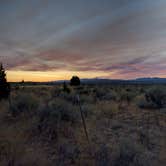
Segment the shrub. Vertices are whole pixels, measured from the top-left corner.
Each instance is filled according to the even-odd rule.
[[[105,89],[103,88],[97,88],[95,89],[96,97],[96,98],[101,99],[99,100],[103,99],[103,97],[109,92]]]
[[[14,116],[15,115],[16,115],[22,112],[24,112],[25,114],[25,112],[29,113],[33,111],[37,110],[38,106],[38,101],[36,97],[31,94],[23,93],[18,93],[11,101],[11,110]]]
[[[113,146],[112,153],[112,165],[119,166],[143,166],[150,165],[152,158],[152,154],[147,151],[142,145],[135,143],[129,139],[127,138],[121,138],[119,143],[118,146]]]
[[[128,104],[135,98],[137,94],[135,93],[137,92],[127,91],[122,91],[120,94],[120,99],[119,97],[120,101],[127,101]]]
[[[146,97],[144,97],[140,98],[140,100],[138,102],[138,107],[143,109],[144,108],[156,108],[155,104],[154,103],[146,102],[148,101],[144,98]]]
[[[61,120],[73,122],[77,122],[79,118],[78,110],[75,109],[77,108],[73,106],[73,105],[62,100],[55,100],[57,101],[52,101],[50,104],[50,108],[51,106],[52,110],[54,110],[53,113],[56,109],[60,115]]]
[[[104,97],[103,95],[103,100],[116,100],[117,98],[117,94],[113,91],[106,93]]]
[[[110,166],[111,164],[111,155],[110,157],[111,151],[110,152],[111,149],[110,148],[104,145],[102,145],[95,154],[95,165],[98,166]]]
[[[58,154],[58,158],[56,162],[57,165],[74,165],[76,164],[76,160],[79,158],[80,152],[79,148],[75,145],[70,143],[71,144],[67,143],[64,143],[58,146],[60,147],[57,148]]]
[[[64,99],[64,101],[74,103],[75,102],[75,98],[76,98],[74,93],[72,91],[70,94],[64,93],[66,92],[62,92],[59,94],[59,98],[63,101]],[[58,98],[57,97],[57,99],[58,99]]]
[[[79,119],[79,113],[77,109],[76,111],[76,108],[71,104],[62,99],[58,99],[54,100],[53,102],[53,100],[49,102],[48,106],[41,108],[39,114],[40,118],[45,119],[49,119],[54,121],[54,122],[58,120],[68,121],[73,122],[73,123],[78,121]]]
[[[60,131],[65,134],[66,130],[67,132],[71,131],[67,129],[71,124],[76,124],[80,119],[80,115],[78,111],[78,110],[74,109],[76,108],[70,104],[68,104],[65,100],[59,99],[55,99],[53,102],[53,100],[48,103],[48,105],[41,106],[39,109],[39,113],[38,130],[43,135],[44,133],[44,139],[46,136],[49,141],[57,139],[60,136],[57,136],[61,133]],[[73,134],[67,134],[67,136],[71,136]],[[66,125],[68,126],[66,129]],[[64,131],[63,129],[64,127]]]
[[[166,88],[162,87],[154,87],[150,89],[145,93],[145,95],[146,101],[150,104],[151,104],[152,107],[160,108],[164,108],[166,105]]]
[[[94,111],[96,108],[97,107],[93,104],[83,104],[82,107],[83,112],[85,117],[90,117],[88,116],[94,115]]]
[[[94,99],[93,96],[89,95],[80,95],[80,100],[81,104],[83,104],[94,103]]]
[[[51,92],[51,96],[54,97],[59,97],[61,94],[62,90],[61,89],[56,87],[57,88],[53,88]]]
[[[99,104],[98,109],[101,110],[97,113],[100,113],[97,115],[101,118],[102,117],[111,118],[118,113],[119,110],[118,105],[116,102],[107,102],[109,101],[100,103],[100,106]]]
[[[84,85],[80,86],[82,85],[79,86],[74,88],[74,89],[77,93],[81,95],[81,94],[84,95],[90,95],[92,91],[91,88],[86,86],[87,85]]]

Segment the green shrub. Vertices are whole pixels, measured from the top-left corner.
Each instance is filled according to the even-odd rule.
[[[51,101],[50,101],[48,105],[49,106],[45,106],[42,108],[40,108],[39,115],[41,119],[53,120],[55,123],[57,120],[68,121],[73,123],[78,121],[79,119],[79,112],[77,111],[80,111],[76,109],[76,107],[62,99],[56,99]]]
[[[37,110],[38,106],[38,101],[36,97],[34,95],[25,93],[18,93],[15,97],[11,99],[11,110],[14,116],[15,115],[16,115],[22,112],[28,112],[26,113],[30,112],[29,113],[33,111],[35,112]]]
[[[152,108],[156,107],[151,103],[147,102],[145,98],[141,98],[139,102],[138,100],[138,104],[137,104],[139,108],[143,108],[141,109],[146,108],[150,108],[154,107]]]
[[[96,96],[98,99],[101,99],[105,96],[106,92],[103,88],[98,88],[95,90]]]
[[[145,95],[146,101],[154,108],[164,108],[166,105],[166,88],[164,87],[154,87],[150,89],[145,93]]]
[[[117,145],[114,147],[113,145],[112,154],[112,165],[119,166],[145,166],[150,165],[150,164],[152,161],[152,154],[150,153],[140,144],[133,142],[132,139],[126,138],[121,138],[119,143],[117,147]]]
[[[40,106],[38,115],[39,119],[38,124],[38,131],[47,137],[48,137],[49,141],[52,140],[56,140],[54,139],[58,138],[60,128],[64,128],[65,127],[64,123],[69,124],[69,126],[72,124],[76,124],[80,119],[80,115],[77,109],[72,105],[68,103],[64,100],[60,99],[56,99],[51,101],[46,105]]]
[[[116,92],[112,91],[107,93],[103,96],[103,100],[114,100],[114,102],[117,98],[117,96]]]
[[[77,145],[70,143],[64,143],[60,145],[59,145],[57,149],[58,153],[58,157],[55,163],[57,163],[54,165],[75,165],[76,160],[79,158],[80,152],[79,147]]]
[[[137,96],[137,93],[132,91],[128,91],[122,90],[120,93],[119,101],[120,100],[121,101],[125,101],[129,103]]]
[[[111,164],[111,149],[105,145],[101,145],[95,154],[95,165],[98,166],[110,166]]]

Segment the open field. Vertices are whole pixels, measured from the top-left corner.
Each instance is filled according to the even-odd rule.
[[[72,87],[68,86],[66,91],[61,84],[55,86],[32,86],[12,87],[10,101],[0,100],[0,165],[5,166],[68,166],[72,165],[87,166],[162,166],[166,165],[166,85],[88,85],[84,85],[77,87]],[[80,111],[79,104],[76,97],[78,93],[80,97],[80,104],[85,118],[89,142],[84,131]]]

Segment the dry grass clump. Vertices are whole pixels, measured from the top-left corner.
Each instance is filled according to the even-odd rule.
[[[119,112],[119,106],[116,102],[112,101],[113,102],[106,101],[102,101],[104,102],[100,102],[97,106],[98,112],[98,117],[102,118],[101,117],[105,118],[103,117],[111,119],[112,118]]]

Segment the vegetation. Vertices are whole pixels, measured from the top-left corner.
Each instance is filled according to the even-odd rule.
[[[155,87],[153,88],[152,88],[146,92],[145,97],[146,97],[146,101],[152,104],[153,106],[154,104],[154,107],[158,108],[162,108],[166,106],[166,89],[163,87],[157,88],[159,87]]]
[[[0,64],[0,99],[7,98],[8,98],[8,97],[10,93],[10,87],[8,83],[7,82],[6,78],[6,74],[2,64]]]
[[[88,85],[72,86],[65,84],[53,86],[42,85],[26,86],[23,89],[20,84],[16,85],[14,84],[10,95],[11,101],[11,108],[7,100],[0,100],[0,165],[7,166],[7,165],[16,166],[52,166],[57,165],[104,166],[144,166],[148,165],[155,166],[165,166],[166,145],[165,141],[166,135],[165,131],[166,125],[166,107],[164,103],[165,85]],[[79,94],[81,107],[84,115],[89,139],[89,143],[84,132],[81,116],[79,110],[80,108],[77,101],[76,94]],[[70,89],[70,93],[66,92],[66,88]],[[140,107],[141,104],[145,106]]]
[[[63,91],[69,93],[70,93],[70,90],[65,81],[63,84]]]
[[[80,85],[80,80],[78,76],[73,76],[70,81],[70,85],[72,86],[76,86]]]

